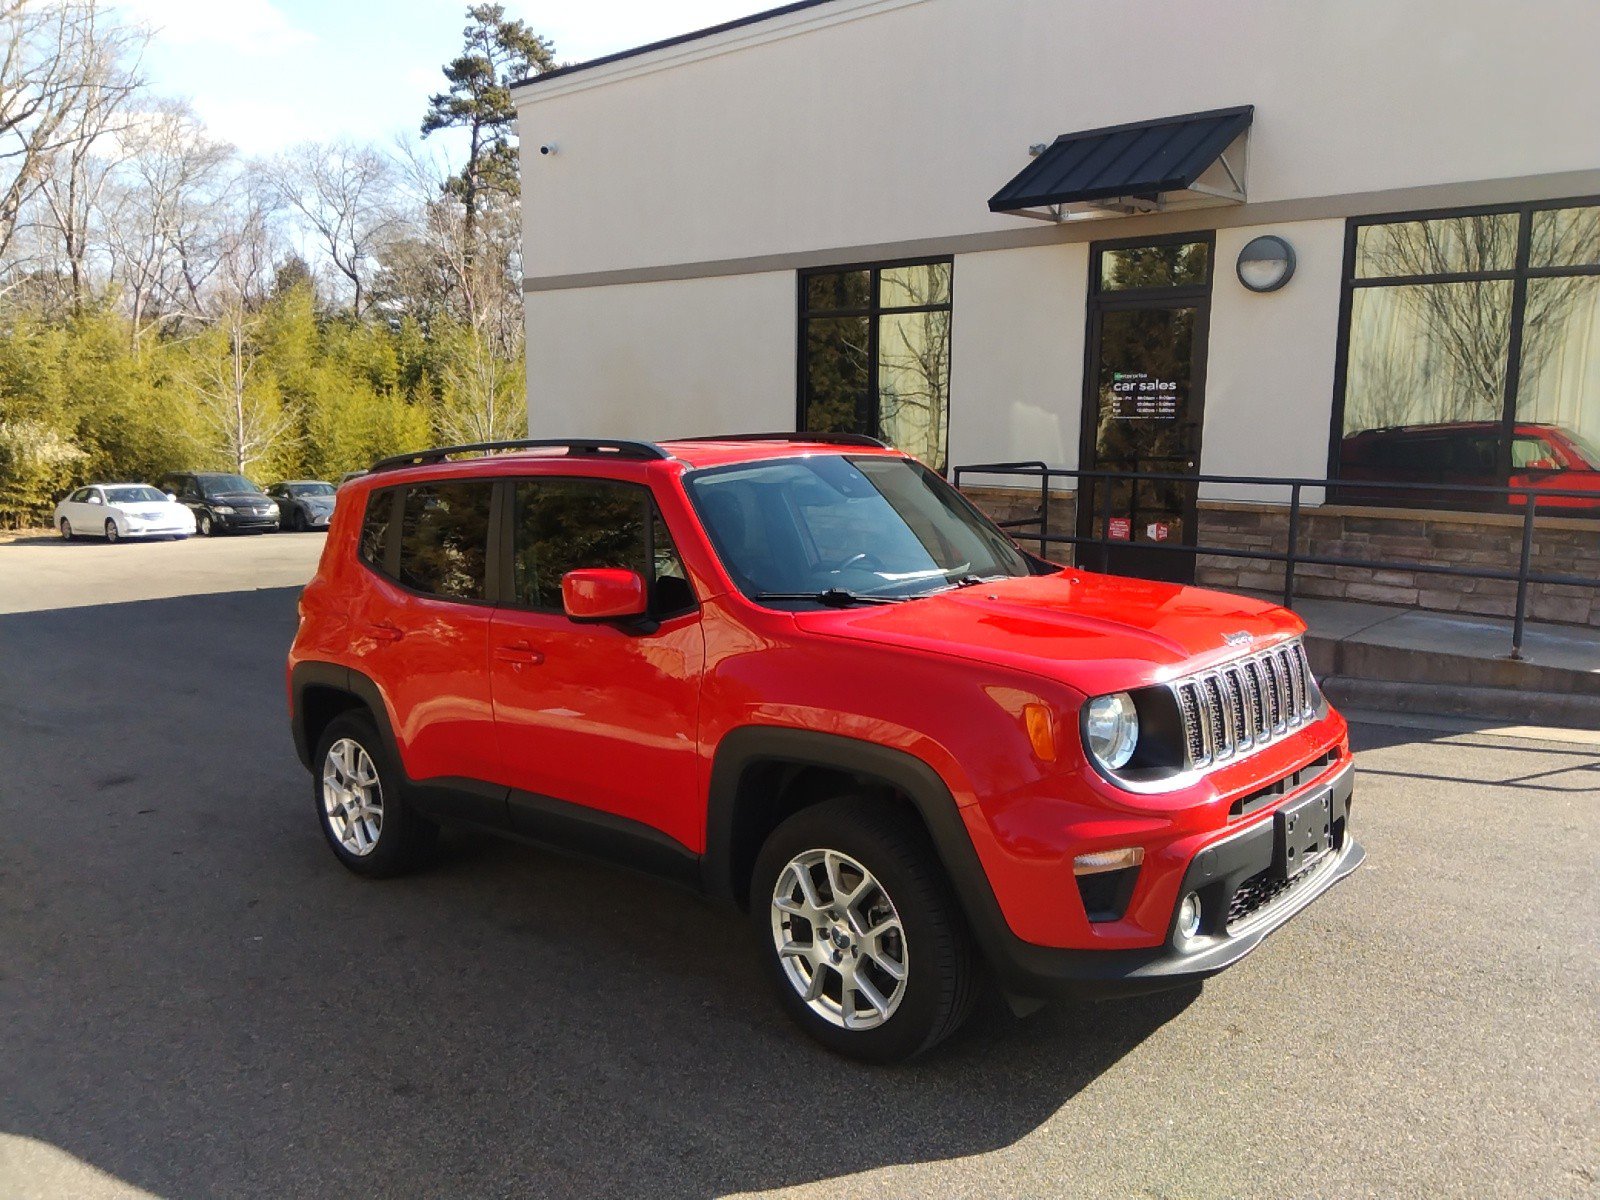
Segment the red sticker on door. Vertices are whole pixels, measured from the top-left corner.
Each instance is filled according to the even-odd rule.
[[[1161,541],[1168,540],[1170,533],[1169,523],[1163,522],[1154,522],[1147,526],[1146,533],[1147,539],[1153,541]]]
[[[1126,541],[1131,540],[1132,534],[1131,517],[1109,517],[1107,523],[1107,540],[1121,540]]]

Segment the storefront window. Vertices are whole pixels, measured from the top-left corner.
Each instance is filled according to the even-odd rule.
[[[868,268],[811,272],[802,275],[800,428],[805,431],[866,433],[912,454],[938,471],[945,468],[947,448],[952,262],[944,260],[930,263],[891,264]]]
[[[1167,288],[1206,285],[1209,275],[1210,243],[1206,241],[1163,243],[1104,249],[1100,255],[1099,291],[1105,292],[1151,288]]]
[[[1456,508],[1514,507],[1526,501],[1485,493],[1359,487],[1362,481],[1593,491],[1595,497],[1541,497],[1540,508],[1600,513],[1600,462],[1593,450],[1600,428],[1600,206],[1528,206],[1504,211],[1357,224],[1354,235],[1344,347],[1344,392],[1336,474],[1350,486],[1338,489],[1337,499],[1369,503]]]

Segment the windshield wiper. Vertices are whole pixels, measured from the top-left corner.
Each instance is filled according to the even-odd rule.
[[[949,581],[948,587],[940,590],[956,590],[1005,580],[1014,577],[1009,575],[1000,575],[982,576],[969,573]]]
[[[788,593],[768,592],[754,593],[750,598],[757,601],[812,601],[832,607],[846,607],[857,604],[880,605],[901,603],[910,597],[890,596],[877,596],[854,592],[847,589],[833,587],[817,592],[802,592]]]

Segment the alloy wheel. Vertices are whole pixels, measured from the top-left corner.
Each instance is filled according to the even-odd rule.
[[[210,536],[212,533],[212,519],[208,513],[200,513],[198,521],[198,531],[203,536]]]
[[[383,819],[383,799],[376,766],[367,751],[354,739],[342,738],[330,745],[324,760],[322,775],[322,801],[329,828],[345,850],[358,857],[364,857],[375,848],[381,835]]]
[[[67,519],[63,518],[60,523],[60,532],[63,539],[70,540],[74,537],[70,523]]]
[[[795,856],[778,875],[771,902],[772,935],[785,978],[811,1010],[835,1026],[854,1031],[879,1027],[893,1015],[905,996],[909,962],[905,931],[894,903],[878,880],[858,861],[836,850],[810,849]]]
[[[115,523],[113,520],[107,520],[105,527],[105,535],[107,543],[114,543],[118,541],[119,537],[119,532]]]

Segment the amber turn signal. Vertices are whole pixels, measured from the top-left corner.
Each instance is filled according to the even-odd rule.
[[[1026,726],[1030,742],[1037,757],[1043,762],[1054,762],[1057,758],[1052,715],[1048,707],[1042,703],[1027,703],[1023,709]]]

